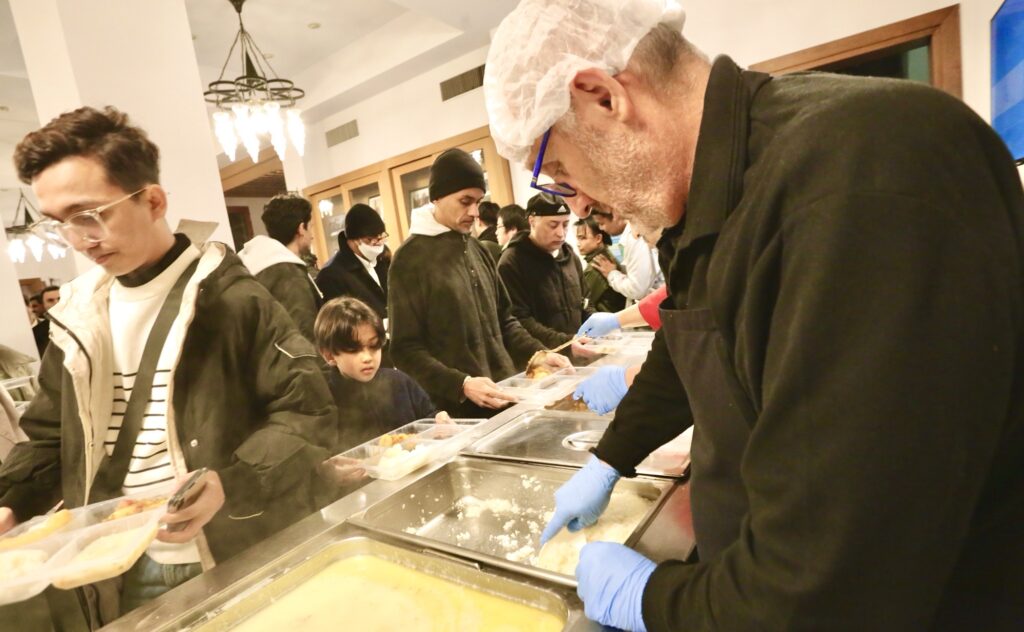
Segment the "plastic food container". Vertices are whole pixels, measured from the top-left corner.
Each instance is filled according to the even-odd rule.
[[[37,595],[50,585],[53,572],[65,564],[73,553],[68,545],[72,537],[66,534],[62,536],[53,537],[22,547],[0,553],[0,606],[25,600]],[[8,563],[16,557],[27,555],[39,555],[44,558],[40,565],[27,572],[13,574]]]
[[[573,369],[561,369],[546,377],[534,379],[527,378],[523,372],[496,383],[503,392],[516,397],[521,402],[543,404],[550,403],[559,399],[572,389],[579,380],[570,373]]]
[[[132,515],[118,520],[101,523],[88,528],[76,535],[61,553],[66,556],[66,562],[52,569],[52,584],[59,589],[69,589],[115,577],[127,571],[142,555],[156,536],[163,510],[159,509]]]
[[[34,555],[36,551],[44,553],[47,560],[30,572],[13,576],[8,573],[0,573],[0,605],[22,601],[38,594],[51,584],[57,585],[57,577],[63,578],[60,588],[69,588],[116,576],[129,568],[145,550],[156,534],[159,519],[166,510],[166,501],[179,484],[170,480],[165,485],[149,490],[144,494],[125,496],[69,510],[70,520],[55,530],[46,529],[46,533],[37,539],[30,539],[19,545],[0,552],[0,571],[6,570],[3,561],[15,559],[6,555]],[[142,526],[146,527],[145,531],[139,531],[126,548],[131,550],[118,550],[114,556],[105,556],[91,564],[75,563],[74,558],[83,549],[103,535],[127,532]],[[52,519],[54,513],[31,519],[11,530],[0,541],[7,541],[39,528]],[[111,519],[117,510],[144,500],[147,505],[135,505],[136,508],[146,507],[142,511]],[[74,584],[76,575],[85,580]]]
[[[479,419],[459,419],[446,423],[437,423],[432,419],[424,419],[399,427],[392,431],[340,454],[335,459],[345,462],[350,469],[361,469],[371,477],[386,480],[397,480],[427,464],[452,457],[469,442],[463,433],[485,420]]]

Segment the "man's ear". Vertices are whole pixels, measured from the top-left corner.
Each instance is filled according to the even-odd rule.
[[[152,219],[155,221],[166,216],[167,208],[167,195],[165,190],[160,185],[156,184],[150,186],[143,194],[145,202],[149,206]]]
[[[578,116],[596,123],[600,119],[613,119],[621,122],[629,120],[634,114],[634,105],[625,87],[615,78],[600,69],[592,68],[579,71],[574,78],[570,86],[570,95]]]

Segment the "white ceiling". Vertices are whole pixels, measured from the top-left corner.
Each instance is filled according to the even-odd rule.
[[[382,26],[405,12],[404,8],[386,0],[247,0],[242,15],[246,28],[279,76],[292,77],[324,57]],[[237,14],[228,0],[184,0],[193,34],[197,59],[204,84],[217,79],[238,28]],[[238,56],[234,53],[224,77],[232,80],[240,71]],[[308,24],[318,23],[320,28],[310,29]]]
[[[519,0],[485,0],[479,3],[460,0],[248,0],[243,10],[243,19],[246,27],[279,76],[291,78],[407,13],[423,16],[459,29],[465,36],[421,59],[410,59],[403,65],[406,73],[424,69],[472,50],[487,42],[487,35],[516,4]],[[14,145],[27,133],[39,125],[25,66],[8,0],[0,0],[0,145]],[[197,61],[203,82],[208,83],[218,77],[238,27],[237,14],[228,0],[184,0],[193,34]],[[367,98],[405,78],[393,72],[339,97],[342,104]],[[233,55],[224,77],[233,79],[241,71],[237,57]],[[0,187],[9,185],[9,170],[0,165]],[[320,28],[310,29],[310,23],[318,23]]]

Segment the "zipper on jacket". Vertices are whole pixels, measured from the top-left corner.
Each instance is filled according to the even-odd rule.
[[[86,433],[83,426],[83,437],[86,441],[85,468],[85,477],[84,475],[85,487],[83,497],[83,503],[88,504],[92,483],[91,470],[94,445],[94,439],[92,433]],[[86,357],[89,374],[88,375],[88,383],[92,385],[92,376],[94,372],[93,361],[85,346],[77,335],[68,327],[50,314],[48,314],[48,320],[56,324],[68,334]]]

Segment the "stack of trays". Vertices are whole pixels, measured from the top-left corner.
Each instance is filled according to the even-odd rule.
[[[156,536],[159,518],[165,513],[167,500],[177,485],[171,481],[168,485],[140,496],[128,496],[34,518],[18,526],[0,538],[0,605],[22,601],[38,594],[51,584],[62,589],[68,589],[120,575],[134,564]]]

